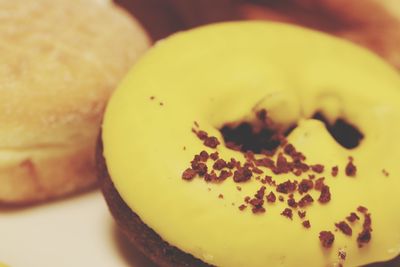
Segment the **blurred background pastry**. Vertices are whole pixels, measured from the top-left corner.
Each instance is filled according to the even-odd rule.
[[[94,170],[94,148],[104,107],[109,96],[120,80],[138,57],[149,45],[148,38],[139,23],[120,8],[105,0],[37,0],[33,1],[17,0],[0,0],[0,55],[2,59],[0,66],[0,202],[13,204],[30,203],[65,195],[92,187],[96,182]]]
[[[327,32],[353,41],[369,48],[383,57],[396,67],[400,69],[400,30],[400,6],[398,0],[264,0],[141,0],[114,0],[138,17],[155,40],[168,36],[173,32],[190,28],[201,25],[219,21],[249,19],[257,19],[288,22]]]

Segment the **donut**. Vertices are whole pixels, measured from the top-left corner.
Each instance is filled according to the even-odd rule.
[[[123,233],[146,255],[160,266],[355,266],[388,261],[398,256],[400,242],[398,206],[400,193],[399,166],[400,147],[395,141],[400,132],[397,123],[400,119],[400,76],[394,68],[372,53],[347,41],[305,28],[281,23],[259,22],[232,22],[211,25],[176,34],[157,44],[136,64],[114,93],[106,109],[97,151],[98,174],[103,193],[111,211]]]
[[[94,151],[105,105],[111,93],[130,67],[149,45],[148,38],[139,23],[125,12],[108,1],[79,0],[75,1],[61,0],[14,1],[0,0],[1,19],[0,36],[0,51],[2,62],[0,69],[0,201],[2,205],[31,204],[93,188],[97,182]]]

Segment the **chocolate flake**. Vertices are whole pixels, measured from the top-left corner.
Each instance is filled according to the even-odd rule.
[[[335,224],[336,227],[344,234],[350,236],[352,236],[352,230],[350,226],[344,221],[342,221],[340,222]]]
[[[329,248],[333,245],[335,238],[335,237],[332,232],[328,231],[321,231],[319,234],[319,238],[322,246],[325,248]]]

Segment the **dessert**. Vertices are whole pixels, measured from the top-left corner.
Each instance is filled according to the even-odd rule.
[[[75,1],[63,0],[10,1],[0,0],[0,9],[2,13],[0,20],[0,52],[2,60],[0,73],[0,202],[11,204],[32,203],[84,190],[96,184],[94,153],[96,140],[104,108],[109,96],[128,69],[148,46],[148,39],[141,26],[121,9],[117,8],[108,1],[79,0]]]
[[[368,51],[343,40],[299,27],[277,23],[255,22],[238,22],[213,25],[174,35],[151,49],[131,71],[111,98],[105,114],[98,154],[98,165],[102,188],[110,209],[122,230],[144,253],[161,266],[356,266],[391,260],[399,254],[400,240],[398,206],[400,168],[397,163],[400,147],[395,141],[400,132],[396,122],[400,120],[400,77],[396,70]]]

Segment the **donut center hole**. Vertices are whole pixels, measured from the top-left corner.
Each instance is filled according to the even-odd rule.
[[[363,133],[355,126],[344,119],[343,118],[339,118],[332,124],[328,121],[322,112],[316,112],[312,118],[320,121],[324,123],[327,129],[333,138],[343,147],[347,149],[352,149],[358,147],[360,143],[364,137]]]
[[[226,146],[231,149],[244,152],[250,151],[257,154],[269,151],[273,151],[279,147],[285,138],[296,126],[294,125],[285,131],[280,130],[266,115],[266,110],[262,110],[257,113],[257,119],[253,122],[242,122],[238,124],[225,124],[220,130],[225,142]]]

